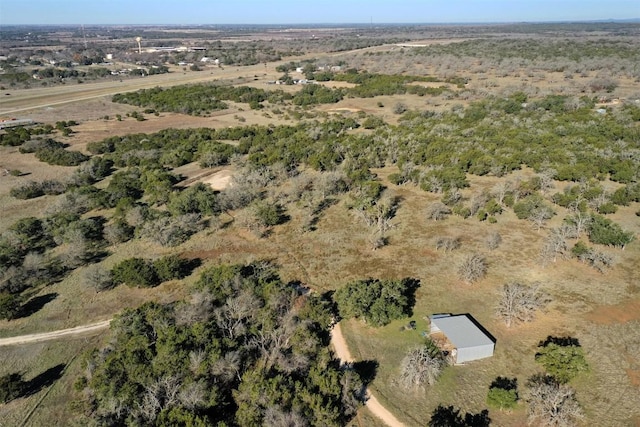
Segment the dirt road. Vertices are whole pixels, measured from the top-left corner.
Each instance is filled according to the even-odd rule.
[[[376,399],[374,395],[367,391],[367,397],[366,406],[373,414],[379,418],[386,424],[391,427],[404,427],[404,425]],[[344,362],[353,362],[354,360],[350,353],[340,327],[340,323],[337,323],[334,327],[331,333],[331,342],[336,352],[336,356]]]
[[[5,346],[22,344],[46,341],[71,336],[89,335],[100,331],[109,327],[111,319],[105,321],[56,331],[3,338],[0,339],[0,347]]]
[[[71,336],[78,336],[96,333],[109,327],[111,320],[55,331],[4,338],[0,338],[0,347],[5,346],[32,343],[46,341]],[[376,416],[386,423],[389,427],[404,427],[404,425],[392,414],[380,404],[378,400],[371,393],[367,392],[368,398],[366,402],[367,408]],[[334,326],[331,335],[331,341],[337,356],[344,362],[354,362],[341,331],[339,323]]]

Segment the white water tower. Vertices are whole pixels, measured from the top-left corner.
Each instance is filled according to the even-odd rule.
[[[138,45],[138,51],[140,55],[141,53],[141,42],[142,38],[139,36],[135,38],[136,41]]]

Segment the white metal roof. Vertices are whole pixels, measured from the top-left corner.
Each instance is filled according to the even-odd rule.
[[[430,321],[440,329],[456,348],[464,348],[488,345],[493,345],[494,341],[490,338],[465,315],[455,315],[446,317],[434,318]]]

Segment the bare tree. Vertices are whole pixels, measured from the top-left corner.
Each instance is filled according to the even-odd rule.
[[[63,250],[60,257],[64,265],[71,268],[75,268],[85,264],[90,260],[93,255],[93,250],[91,243],[83,234],[81,230],[77,229],[69,230],[65,235],[65,240],[67,240],[67,244],[63,246]]]
[[[129,225],[122,221],[105,224],[103,233],[105,240],[111,245],[115,245],[126,241],[130,239],[133,235],[133,228],[129,226]]]
[[[418,388],[423,388],[427,385],[434,385],[446,364],[446,363],[437,349],[432,346],[422,346],[411,350],[403,359],[401,363],[401,370],[399,380],[400,385],[407,389]]]
[[[507,194],[513,191],[514,186],[512,182],[503,180],[500,180],[492,189],[492,193],[498,203],[502,206],[504,206],[504,200]]]
[[[202,370],[202,366],[206,358],[207,354],[204,350],[200,349],[196,350],[189,351],[189,368],[192,373],[196,376],[200,374]]]
[[[213,316],[214,297],[209,291],[203,290],[192,294],[189,304],[179,304],[176,308],[176,323],[179,325],[188,325],[200,321],[207,321]]]
[[[515,282],[504,285],[501,295],[501,298],[496,308],[496,314],[503,319],[507,327],[511,327],[514,322],[529,322],[534,319],[536,311],[544,308],[551,300],[547,293],[543,291],[537,283],[530,286]]]
[[[488,266],[485,258],[477,254],[473,254],[465,257],[459,266],[458,270],[458,274],[461,279],[470,284],[478,281],[483,278],[486,274]]]
[[[567,246],[565,237],[561,229],[555,228],[550,231],[541,250],[540,261],[543,266],[550,262],[556,263],[558,256],[565,257],[567,253]]]
[[[154,421],[159,413],[164,409],[178,404],[178,398],[181,382],[178,377],[171,376],[169,377],[163,377],[158,379],[145,388],[145,392],[141,402],[138,405],[138,413],[147,421]]]
[[[451,212],[451,209],[442,202],[434,202],[427,207],[426,214],[427,219],[436,221],[445,219]]]
[[[338,194],[348,189],[345,183],[346,179],[343,173],[336,171],[322,173],[320,176],[314,183],[314,190],[319,194],[321,199],[323,200],[330,195]]]
[[[613,264],[613,257],[606,253],[592,249],[578,255],[578,259],[582,262],[587,264],[599,271],[600,273],[604,273],[606,269],[610,268]]]
[[[110,289],[114,286],[114,283],[110,271],[100,266],[96,265],[92,265],[87,268],[84,274],[84,278],[87,284],[92,287],[98,292]]]
[[[444,193],[441,199],[442,203],[443,203],[448,206],[452,206],[462,200],[462,195],[458,188],[452,187]]]
[[[576,210],[574,215],[568,216],[566,219],[569,223],[575,227],[575,238],[579,239],[581,235],[588,227],[591,222],[592,218],[590,214]]]
[[[247,320],[251,319],[260,307],[260,302],[251,290],[243,290],[237,297],[231,298],[221,307],[215,311],[216,322],[225,336],[233,340],[245,333]]]
[[[498,248],[502,241],[502,237],[497,231],[493,231],[487,236],[486,241],[486,245],[490,250],[494,250]]]
[[[241,379],[242,357],[240,351],[229,351],[225,355],[214,362],[211,367],[211,373],[217,377],[222,381],[229,384],[235,380],[240,381]]]
[[[555,427],[568,427],[576,425],[578,420],[582,419],[584,415],[575,395],[575,391],[568,385],[559,383],[553,377],[542,374],[538,374],[529,379],[527,384],[528,388],[525,399],[529,404],[528,416],[528,420],[530,424]]]
[[[207,390],[206,385],[202,382],[192,382],[186,386],[179,392],[178,399],[181,405],[187,410],[192,411],[204,405],[206,400]]]
[[[548,168],[541,172],[538,176],[540,180],[540,189],[545,195],[550,189],[554,188],[554,183],[553,181],[557,173],[556,169]]]
[[[288,412],[279,406],[270,406],[265,411],[263,425],[275,427],[306,427],[309,425],[307,419],[302,415],[297,412]]]
[[[546,206],[541,206],[534,209],[531,213],[528,218],[531,223],[536,231],[539,231],[546,223],[549,219],[553,217],[554,213],[552,209]]]
[[[436,240],[436,250],[442,249],[446,252],[452,251],[459,248],[461,246],[461,242],[459,237],[454,238],[450,237],[438,237]]]
[[[470,203],[470,211],[471,215],[474,215],[486,204],[490,197],[488,193],[484,191],[475,193],[471,198]]]

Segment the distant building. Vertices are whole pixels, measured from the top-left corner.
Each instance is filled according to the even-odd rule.
[[[11,127],[26,126],[33,125],[34,121],[31,119],[4,118],[3,118],[0,118],[0,129],[13,128]]]
[[[460,364],[493,356],[495,345],[495,339],[468,314],[457,315],[445,314],[430,316],[430,336],[439,347],[446,352],[448,352],[454,364]]]

